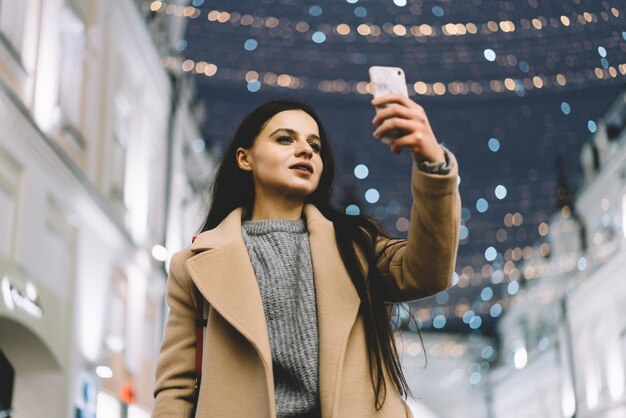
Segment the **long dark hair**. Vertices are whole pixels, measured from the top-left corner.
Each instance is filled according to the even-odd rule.
[[[238,147],[251,148],[255,139],[271,118],[278,113],[287,110],[301,110],[310,115],[317,123],[322,144],[321,151],[323,169],[319,184],[315,192],[306,198],[306,202],[315,205],[325,217],[333,222],[337,244],[342,259],[360,298],[360,312],[363,318],[368,351],[370,374],[375,397],[376,409],[381,409],[384,403],[387,389],[384,374],[385,368],[397,392],[404,397],[411,393],[402,370],[390,321],[390,312],[382,297],[385,293],[383,277],[376,267],[382,252],[378,256],[374,246],[379,237],[388,237],[382,226],[375,218],[361,215],[357,216],[349,216],[333,208],[330,201],[334,175],[334,161],[327,135],[319,118],[310,106],[299,101],[288,99],[271,100],[256,108],[243,119],[219,163],[211,194],[210,209],[202,227],[201,231],[209,230],[217,226],[231,211],[241,206],[250,213],[254,203],[254,187],[251,173],[240,169],[236,163],[236,151]],[[357,257],[356,247],[360,250],[365,257],[368,269],[366,274]],[[395,245],[398,241],[391,240],[388,245]]]

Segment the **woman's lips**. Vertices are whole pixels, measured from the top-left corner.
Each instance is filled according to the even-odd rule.
[[[310,174],[314,173],[312,172],[314,171],[312,166],[311,165],[302,163],[303,164],[295,164],[290,167],[290,169],[292,169],[309,173]]]
[[[293,167],[291,169],[299,173],[307,174],[308,175],[312,175],[312,173],[308,170],[304,168],[300,167]]]

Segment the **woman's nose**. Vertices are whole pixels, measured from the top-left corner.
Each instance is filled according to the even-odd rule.
[[[313,154],[313,151],[309,143],[306,144],[302,144],[298,145],[298,147],[296,151],[296,156],[304,156],[307,158],[311,158]]]

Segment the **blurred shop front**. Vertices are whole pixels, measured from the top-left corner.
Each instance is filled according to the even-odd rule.
[[[147,417],[151,409],[155,363],[165,316],[164,295],[167,257],[188,242],[200,221],[201,194],[208,185],[196,174],[209,172],[215,163],[202,138],[193,84],[182,71],[168,71],[162,66],[161,57],[184,32],[184,19],[152,15],[143,2],[130,0],[113,2],[65,0],[28,0],[17,2],[0,2],[0,262],[0,417],[26,418],[37,417]]]
[[[28,416],[46,416],[50,410],[60,411],[66,409],[68,381],[68,376],[62,372],[67,366],[65,351],[67,347],[63,336],[68,334],[69,330],[60,324],[69,322],[58,320],[71,314],[64,309],[60,299],[54,295],[36,287],[33,283],[13,272],[9,271],[3,265],[1,282],[2,300],[0,307],[0,331],[2,338],[0,353],[0,373],[2,377],[0,385],[0,411],[7,411],[14,405],[28,405]],[[41,306],[47,306],[44,312]],[[50,391],[51,387],[59,390]]]

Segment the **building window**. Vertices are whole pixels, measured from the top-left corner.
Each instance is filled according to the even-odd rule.
[[[113,206],[124,219],[127,212],[125,200],[126,167],[127,163],[127,150],[130,139],[131,117],[130,106],[126,96],[119,92],[115,101],[115,111],[113,125],[113,139],[111,149],[111,179],[109,196]]]
[[[622,225],[623,235],[626,239],[626,193],[624,193],[622,197]]]
[[[619,335],[619,339],[622,355],[622,363],[626,365],[626,325],[622,330]]]
[[[60,14],[59,33],[59,57],[58,102],[55,110],[54,121],[55,135],[66,152],[79,163],[84,159],[86,141],[82,133],[84,101],[86,39],[85,34],[85,25],[72,10],[66,7]]]
[[[42,234],[43,245],[45,246],[47,258],[46,263],[46,274],[41,277],[41,281],[46,284],[49,288],[53,288],[63,295],[70,295],[73,287],[75,266],[76,262],[76,238],[77,236],[76,227],[69,222],[65,213],[51,196],[48,200],[48,206],[46,216],[46,227]]]
[[[109,314],[105,340],[107,351],[108,364],[113,372],[113,378],[102,380],[102,388],[109,393],[118,393],[127,373],[127,368],[125,362],[125,354],[127,349],[128,323],[128,279],[124,272],[117,268],[113,270],[111,285],[111,293],[108,310]]]
[[[137,404],[144,407],[148,407],[152,401],[152,390],[154,379],[154,372],[156,365],[156,357],[158,350],[159,342],[156,335],[157,315],[157,305],[148,298],[145,303],[145,311],[142,332],[143,334],[141,367],[137,376]]]
[[[26,1],[12,1],[0,0],[0,42],[11,51],[19,63],[22,46],[26,9],[29,2]]]
[[[77,129],[81,127],[84,73],[86,44],[85,43],[85,27],[82,21],[69,9],[65,8],[61,14],[60,35],[60,71],[59,94],[59,104],[66,124],[70,124]]]
[[[18,209],[17,205],[21,170],[18,164],[0,148],[0,238],[0,258],[9,259],[14,255],[14,248],[16,239],[17,213]]]

